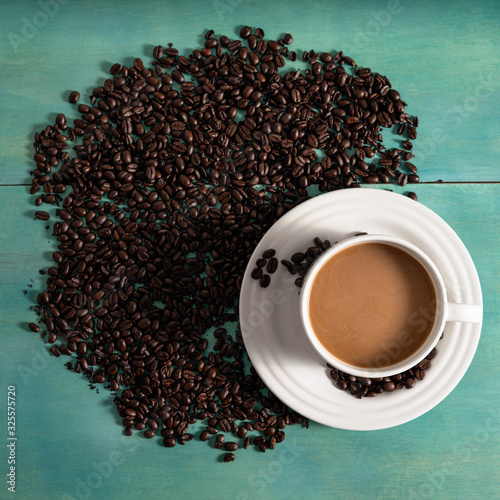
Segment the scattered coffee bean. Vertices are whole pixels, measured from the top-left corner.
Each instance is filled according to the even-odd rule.
[[[35,213],[35,217],[40,220],[44,220],[45,221],[50,219],[50,215],[48,212],[42,211],[38,211]]]
[[[418,201],[418,198],[416,193],[414,192],[408,192],[407,196],[413,200],[416,201]]]
[[[257,267],[255,268],[254,268],[251,274],[251,277],[256,280],[261,280],[259,279],[263,276],[263,272],[262,268]]]
[[[30,330],[36,333],[38,333],[40,331],[40,327],[35,323],[29,323],[29,326]]]
[[[273,257],[268,261],[267,265],[267,269],[266,267],[268,273],[271,274],[275,273],[278,267],[278,265],[279,263],[277,258]]]
[[[222,448],[224,444],[225,438],[223,434],[221,434],[217,436],[214,446],[218,449]]]
[[[233,461],[237,458],[236,457],[233,453],[228,453],[224,455],[224,463],[228,463]]]
[[[77,103],[80,97],[80,96],[79,92],[75,91],[72,91],[69,95],[69,99],[68,97],[69,102],[74,104]]]
[[[276,251],[273,249],[269,249],[264,252],[263,251],[262,257],[268,259],[275,256],[276,255]]]
[[[266,274],[264,274],[260,279],[260,286],[263,288],[267,288],[269,285],[271,281],[270,276]]]
[[[225,442],[224,448],[227,452],[228,451],[232,452],[237,450],[238,448],[238,446],[236,442],[227,442],[226,444]]]
[[[301,252],[296,252],[298,253],[293,254],[291,258],[291,261],[295,263],[299,263],[303,261],[305,258],[305,254]]]

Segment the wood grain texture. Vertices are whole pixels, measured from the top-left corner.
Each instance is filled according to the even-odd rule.
[[[111,1],[107,2],[48,0],[43,5],[52,6],[53,16],[46,15],[39,2],[23,0],[4,5],[0,24],[1,36],[0,43],[0,99],[3,115],[0,127],[0,184],[27,183],[31,153],[32,134],[60,111],[76,119],[77,110],[65,101],[70,90],[79,90],[83,97],[102,81],[113,62],[129,64],[136,55],[150,61],[153,45],[172,43],[184,54],[201,44],[206,29],[213,28],[217,33],[235,36],[242,22],[263,26],[268,36],[278,37],[285,32],[292,32],[295,40],[292,47],[300,50],[333,51],[342,50],[353,57],[360,66],[368,66],[387,76],[408,103],[408,113],[420,116],[419,138],[415,144],[416,162],[423,181],[451,180],[458,181],[500,181],[500,170],[495,167],[500,149],[496,120],[500,113],[500,57],[499,4],[496,0],[447,2],[388,0],[375,7],[368,1],[357,2],[356,7],[336,2],[291,2],[283,11],[277,3],[254,1],[247,5],[241,0],[213,0],[205,2],[177,2],[167,5],[158,1],[153,2]],[[202,13],[193,19],[193,12]]]
[[[495,498],[499,485],[496,473],[500,462],[500,406],[497,393],[500,349],[498,326],[500,321],[498,280],[500,263],[497,257],[500,202],[500,185],[418,185],[413,187],[422,203],[434,210],[452,226],[468,248],[475,262],[483,288],[485,316],[481,341],[473,363],[457,388],[438,406],[420,418],[396,428],[366,433],[337,430],[313,423],[310,429],[288,428],[284,446],[263,455],[252,450],[239,453],[237,461],[229,465],[218,463],[220,453],[200,441],[170,450],[162,448],[160,439],[146,442],[138,436],[124,438],[109,393],[90,391],[84,378],[66,370],[63,358],[51,358],[39,336],[28,331],[27,323],[37,318],[31,308],[42,285],[38,270],[49,266],[53,244],[47,237],[46,223],[32,218],[36,207],[30,205],[26,187],[5,187],[0,190],[0,212],[3,218],[0,296],[2,328],[0,334],[4,347],[0,372],[2,382],[18,386],[19,443],[23,458],[19,468],[19,498],[83,498],[87,490],[79,483],[99,484],[98,474],[112,473],[98,488],[91,488],[92,498],[136,498],[140,495],[153,499],[170,498],[189,499],[201,496],[208,499],[298,498],[331,498],[333,491],[336,498],[429,498],[426,494],[432,490],[432,498]],[[472,493],[477,483],[481,485],[481,493]]]
[[[500,290],[499,281],[500,183],[499,163],[500,5],[496,0],[471,1],[424,1],[340,2],[314,1],[288,2],[286,7],[261,0],[217,0],[167,3],[159,1],[17,1],[3,4],[0,19],[0,225],[0,337],[3,347],[0,360],[1,391],[12,384],[18,387],[18,498],[23,499],[216,499],[430,499],[500,499],[500,404],[498,396],[500,345]],[[273,452],[241,451],[233,464],[218,463],[221,453],[198,441],[169,450],[162,447],[160,439],[147,442],[139,436],[124,437],[108,391],[89,391],[85,379],[64,368],[65,359],[50,357],[41,338],[27,329],[27,323],[37,318],[31,309],[44,282],[37,270],[48,267],[55,245],[45,222],[34,220],[35,207],[28,191],[32,136],[60,111],[76,118],[76,108],[65,101],[70,90],[79,90],[83,97],[105,78],[112,62],[130,64],[135,55],[150,61],[153,45],[172,43],[184,53],[200,45],[207,28],[233,37],[243,23],[263,27],[269,37],[292,32],[296,49],[343,50],[358,62],[388,76],[409,104],[408,111],[420,117],[419,138],[414,143],[422,181],[481,181],[490,183],[440,184],[393,187],[396,192],[416,191],[419,201],[442,216],[464,241],[476,265],[483,290],[485,316],[481,340],[475,358],[459,386],[436,408],[408,424],[377,432],[348,432],[311,423],[311,429],[287,428],[287,440]],[[0,488],[0,498],[8,498],[5,483]]]

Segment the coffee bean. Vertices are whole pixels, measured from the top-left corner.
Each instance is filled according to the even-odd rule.
[[[72,91],[69,95],[68,100],[69,102],[74,104],[77,103],[80,97],[80,96],[79,92],[75,91]]]
[[[251,33],[251,28],[248,26],[243,26],[240,31],[240,34],[241,38],[246,39],[248,38]]]
[[[224,444],[225,438],[223,434],[221,434],[217,436],[215,442],[214,447],[218,449],[222,448]]]
[[[224,449],[231,452],[236,451],[238,448],[238,446],[236,442],[228,442],[224,444]]]
[[[412,192],[408,192],[407,196],[413,200],[416,201],[418,201],[418,198],[416,193]]]
[[[257,267],[262,268],[266,266],[267,262],[267,260],[263,258],[261,258],[256,261],[256,263]]]
[[[279,263],[277,258],[273,257],[268,261],[267,265],[267,269],[266,267],[268,273],[271,274],[275,273],[278,267],[278,265]]]
[[[40,327],[37,324],[33,323],[29,323],[29,327],[32,332],[38,333],[40,331]]]
[[[46,221],[50,219],[50,215],[48,212],[42,211],[38,211],[34,214],[37,219]]]
[[[271,280],[269,275],[265,274],[260,278],[260,286],[263,288],[267,288],[269,285]]]
[[[276,254],[276,250],[272,249],[269,249],[264,252],[263,251],[262,257],[268,259],[275,256]]]
[[[223,459],[225,463],[228,463],[234,461],[236,458],[234,454],[232,453],[228,453],[224,455],[224,459]]]
[[[258,280],[263,276],[263,272],[261,268],[257,267],[255,268],[254,268],[251,274],[251,277],[256,280]]]
[[[415,383],[415,379],[411,377],[408,377],[407,379],[406,377],[405,386],[408,390],[409,389],[413,387],[414,387]]]
[[[164,446],[170,448],[174,447],[176,445],[176,441],[175,438],[171,437],[167,438],[166,437],[163,441]]]

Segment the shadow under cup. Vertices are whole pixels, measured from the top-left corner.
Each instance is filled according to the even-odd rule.
[[[305,278],[302,290],[300,311],[304,329],[311,344],[321,357],[334,367],[349,374],[364,377],[383,377],[398,374],[418,364],[437,345],[448,316],[446,290],[442,277],[433,262],[417,247],[401,239],[383,235],[361,235],[341,241],[332,247],[314,262]]]

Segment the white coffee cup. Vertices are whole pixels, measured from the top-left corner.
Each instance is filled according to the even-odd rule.
[[[423,360],[436,345],[440,338],[446,322],[467,322],[476,323],[482,320],[482,308],[476,305],[466,304],[460,304],[448,302],[446,288],[442,276],[434,263],[424,252],[414,245],[402,239],[387,235],[373,234],[366,234],[345,239],[335,244],[316,259],[304,278],[301,294],[300,311],[303,327],[310,342],[318,354],[332,366],[351,375],[372,378],[391,376],[408,370]],[[324,264],[341,251],[347,248],[368,242],[373,243],[381,243],[395,247],[407,253],[420,263],[427,272],[432,281],[436,295],[436,307],[434,323],[432,329],[421,347],[406,358],[394,364],[386,365],[382,367],[367,368],[351,365],[337,358],[322,345],[316,336],[312,327],[309,315],[309,305],[312,285],[317,274]]]

